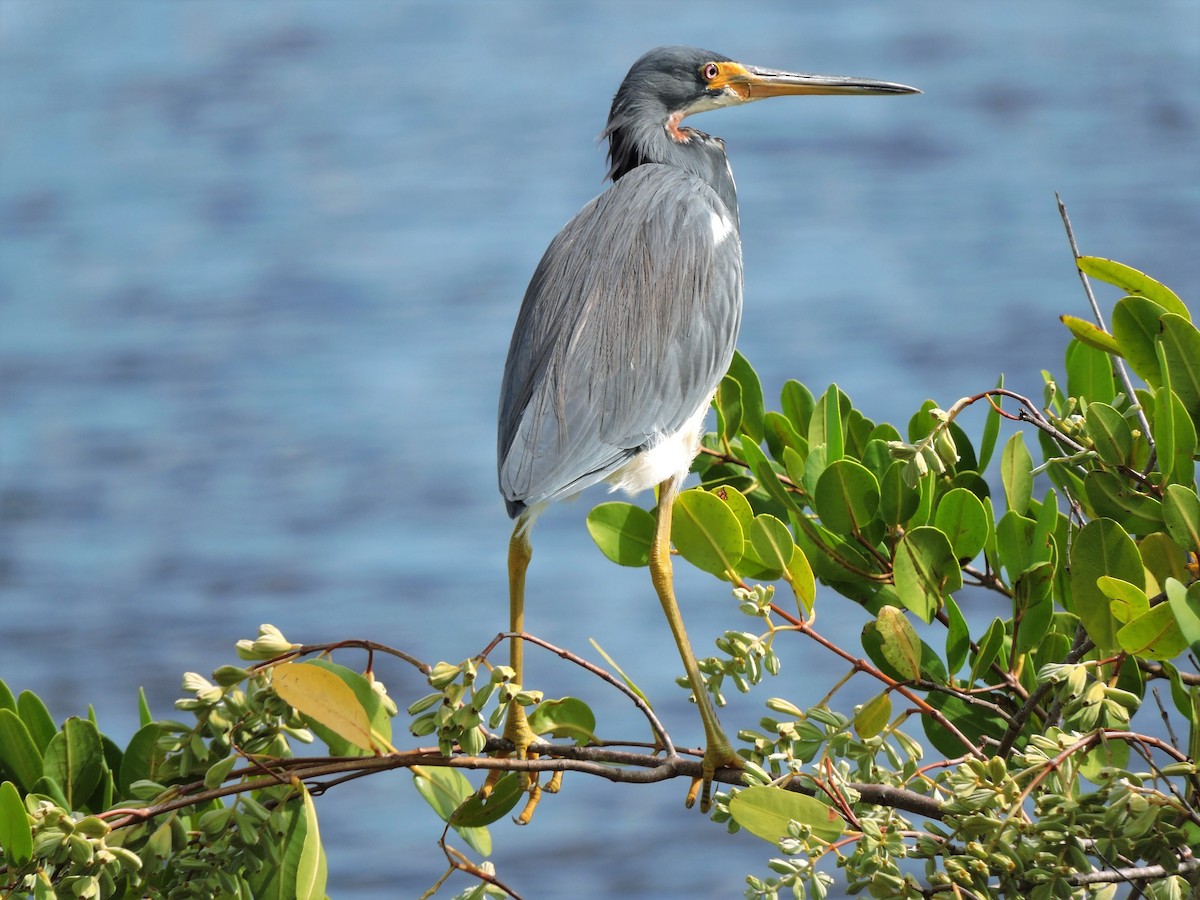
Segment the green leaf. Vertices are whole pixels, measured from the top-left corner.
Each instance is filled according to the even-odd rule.
[[[1173,577],[1184,583],[1190,582],[1192,577],[1187,568],[1188,555],[1169,535],[1162,531],[1158,531],[1143,538],[1137,543],[1146,573],[1147,591],[1161,592],[1167,578]]]
[[[1133,436],[1131,428],[1120,412],[1105,403],[1093,402],[1088,404],[1085,416],[1086,425],[1096,451],[1102,461],[1111,466],[1125,465],[1129,461],[1133,446]]]
[[[1049,629],[1053,616],[1053,586],[1055,570],[1051,562],[1039,562],[1019,575],[1014,586],[1014,656],[1022,655],[1037,648]]]
[[[742,529],[743,534],[748,539],[750,530],[755,514],[751,505],[743,493],[735,488],[723,485],[710,488],[708,492],[725,503],[737,520]]]
[[[27,813],[16,786],[11,781],[4,781],[0,786],[0,846],[3,850],[10,869],[22,866],[33,858],[32,831]]]
[[[810,420],[807,437],[811,451],[820,446],[825,447],[825,459],[827,463],[841,459],[844,455],[843,410],[843,400],[849,406],[848,398],[839,390],[836,384],[831,384],[818,403]]]
[[[1002,407],[1003,396],[995,396],[990,398],[989,409],[986,419],[981,440],[978,464],[980,472],[986,471],[998,438],[1001,418],[995,407]],[[1004,377],[1001,373],[995,386],[997,390],[1002,389],[1004,385]]]
[[[227,757],[209,767],[204,776],[204,785],[209,790],[213,790],[221,786],[230,773],[243,758],[235,754]]]
[[[1165,489],[1163,504],[1163,517],[1168,534],[1182,547],[1194,553],[1200,553],[1200,501],[1195,490],[1179,484],[1172,484]]]
[[[926,622],[931,622],[945,595],[953,593],[962,587],[961,571],[948,538],[943,532],[933,526],[920,526],[907,532],[896,545],[893,562],[895,585],[902,603]]]
[[[1169,605],[1182,637],[1187,643],[1193,655],[1200,656],[1200,582],[1196,582],[1185,588],[1183,584],[1174,579],[1168,579],[1165,588]]]
[[[1006,572],[1011,583],[1015,578],[1032,564],[1033,538],[1037,523],[1033,520],[1009,511],[997,522],[995,531],[996,549],[999,564]]]
[[[808,445],[806,439],[801,437],[790,420],[782,414],[773,411],[765,412],[763,423],[764,439],[773,458],[781,461],[784,448],[789,448],[803,456],[807,455]]]
[[[23,792],[29,792],[42,773],[42,756],[29,733],[25,724],[13,710],[5,708],[0,710],[0,761],[7,773],[12,775]]]
[[[735,571],[744,551],[744,535],[735,515],[723,501],[702,489],[697,488],[682,492],[675,500],[671,533],[672,541],[682,557],[698,568],[722,578]]]
[[[1001,476],[1009,510],[1019,515],[1025,515],[1032,495],[1033,478],[1032,473],[1033,464],[1031,455],[1025,445],[1022,432],[1016,432],[1006,444],[1001,456]]]
[[[294,853],[294,871],[295,897],[299,900],[324,900],[326,895],[327,873],[326,859],[320,838],[315,805],[310,793],[301,782],[296,785],[302,794],[304,833],[301,842],[289,841],[285,854],[285,865],[291,865]]]
[[[1125,530],[1116,522],[1104,517],[1087,523],[1077,534],[1070,552],[1070,580],[1073,611],[1101,652],[1107,652],[1117,649],[1116,624],[1111,612],[1109,600],[1098,585],[1096,580],[1106,575],[1137,585],[1145,583],[1142,561],[1136,545]]]
[[[1120,355],[1120,347],[1112,336],[1091,322],[1072,315],[1063,315],[1059,318],[1081,345],[1109,354]],[[1090,398],[1092,394],[1076,394],[1069,389],[1070,396],[1086,396]]]
[[[810,422],[815,406],[815,399],[807,387],[795,380],[788,380],[783,386],[781,394],[781,409],[783,413],[790,421],[799,435],[808,435]]]
[[[905,680],[914,681],[920,677],[922,651],[920,638],[902,610],[892,606],[884,606],[880,610],[875,623],[877,633],[881,641],[881,650],[885,659]]]
[[[134,734],[123,753],[117,775],[117,790],[120,797],[127,798],[132,797],[131,784],[142,780],[157,781],[158,768],[166,758],[166,751],[159,746],[159,739],[162,734],[161,728],[156,722],[143,726]]]
[[[1128,743],[1118,740],[1108,740],[1102,731],[1100,743],[1082,757],[1079,768],[1079,773],[1093,783],[1102,786],[1111,783],[1112,775],[1106,773],[1127,768],[1130,752]]]
[[[740,387],[741,421],[740,430],[749,436],[756,444],[764,440],[764,400],[760,379],[751,365],[741,353],[735,350],[728,373],[736,379]]]
[[[1113,368],[1113,359],[1109,354],[1073,339],[1068,345],[1065,356],[1067,379],[1067,394],[1072,397],[1085,398],[1089,402],[1112,403],[1116,397],[1117,391]],[[1109,338],[1115,348],[1115,339]]]
[[[1119,288],[1130,294],[1142,296],[1153,301],[1165,310],[1190,319],[1187,308],[1176,294],[1169,288],[1138,270],[1118,262],[1098,257],[1082,256],[1077,261],[1079,269],[1090,276]]]
[[[853,726],[859,737],[865,740],[876,736],[886,727],[892,716],[892,704],[889,692],[885,691],[857,709],[853,721]]]
[[[1166,483],[1191,484],[1195,479],[1195,469],[1193,461],[1197,448],[1197,431],[1186,409],[1176,394],[1165,385],[1155,392],[1155,412],[1151,427],[1155,441],[1159,467]]]
[[[997,658],[1002,650],[1006,634],[1005,623],[997,617],[992,622],[979,643],[971,669],[970,682],[972,684],[979,680]]]
[[[1084,480],[1085,494],[1096,516],[1113,519],[1132,534],[1148,534],[1164,526],[1164,516],[1161,502],[1155,498],[1137,491],[1129,481],[1110,471],[1095,469],[1088,472]]]
[[[1161,339],[1167,366],[1170,373],[1171,388],[1184,406],[1197,430],[1200,430],[1200,333],[1185,317],[1172,313],[1160,317]]]
[[[1119,629],[1116,636],[1121,649],[1132,655],[1148,659],[1169,660],[1180,654],[1188,645],[1179,625],[1172,607],[1168,604],[1159,604]]]
[[[144,688],[139,687],[138,698],[139,728],[143,727],[154,721],[154,718],[149,707],[145,694]]]
[[[887,468],[880,483],[880,495],[879,510],[881,517],[886,525],[894,527],[908,521],[915,513],[919,505],[921,497],[920,491],[909,486],[904,476],[906,462],[897,460]]]
[[[1144,590],[1134,584],[1108,576],[1101,576],[1097,581],[1097,586],[1110,601],[1109,607],[1113,617],[1117,622],[1124,624],[1132,621],[1150,610],[1149,600]]]
[[[751,544],[758,555],[768,566],[782,570],[788,569],[796,548],[791,532],[783,522],[774,516],[767,514],[763,514],[754,518],[749,529],[749,536]]]
[[[17,710],[22,720],[26,725],[33,740],[39,751],[43,753],[53,737],[59,732],[44,702],[33,692],[24,690],[17,699]]]
[[[849,459],[839,459],[828,464],[818,480],[813,499],[816,510],[823,524],[831,530],[841,534],[858,535],[876,515],[880,500],[880,491],[878,483],[870,471],[856,461]]]
[[[988,534],[989,521],[982,502],[975,494],[964,488],[954,488],[943,495],[937,503],[933,525],[948,537],[955,557],[960,560],[972,560],[983,550]]]
[[[478,792],[474,794],[458,807],[451,817],[451,824],[458,827],[483,828],[499,820],[513,810],[525,792],[521,785],[520,773],[515,772],[507,772],[498,779],[491,792],[485,799]]]
[[[726,375],[720,383],[713,402],[718,415],[718,433],[722,440],[726,442],[733,440],[740,431],[743,417],[742,409],[741,386],[731,375]]]
[[[948,595],[945,599],[948,622],[946,641],[946,662],[948,673],[951,677],[956,676],[966,661],[970,646],[971,639],[968,626],[954,598]]]
[[[543,735],[548,734],[557,738],[569,738],[579,745],[594,742],[596,738],[594,732],[596,722],[594,714],[588,705],[578,698],[564,697],[565,698],[544,700],[528,715],[528,724],[535,734]]]
[[[810,827],[814,838],[828,844],[840,837],[846,824],[832,807],[822,803],[813,797],[775,787],[756,785],[739,791],[730,798],[729,815],[744,829],[767,842],[775,844],[788,835],[788,822],[795,821]]]
[[[946,719],[954,724],[970,742],[978,747],[985,736],[995,741],[1000,740],[1007,730],[1007,723],[1000,715],[980,707],[966,704],[958,697],[940,693],[932,693],[927,696],[930,704],[941,712]],[[948,757],[961,756],[967,749],[960,740],[946,729],[931,716],[922,715],[921,719],[925,732],[931,743],[938,751]]]
[[[414,776],[414,784],[422,796],[443,821],[449,822],[457,809],[475,793],[469,781],[458,770],[448,768],[415,766],[411,770]],[[458,833],[483,857],[491,856],[491,840],[486,828],[477,827],[453,826]]]
[[[71,810],[81,809],[83,804],[96,788],[100,781],[104,766],[103,749],[98,729],[92,722],[76,717],[69,717],[64,723],[63,730],[56,733],[46,748],[43,764],[43,775],[57,782],[62,788]]]
[[[587,516],[587,528],[593,540],[606,557],[620,565],[634,567],[643,567],[648,565],[655,527],[655,515],[637,506],[624,502],[607,502],[595,506]]]
[[[801,514],[801,509],[792,496],[779,480],[775,471],[759,447],[750,442],[743,442],[742,449],[742,456],[753,474],[768,495],[783,505],[789,510],[797,514]]]
[[[1136,374],[1153,387],[1160,387],[1160,373],[1155,342],[1161,330],[1160,318],[1164,313],[1163,306],[1143,297],[1129,296],[1120,300],[1114,309],[1112,331],[1121,348],[1122,353]]]
[[[816,589],[814,573],[804,551],[796,545],[791,559],[785,572],[784,577],[791,587],[803,615],[811,615],[814,606]]]

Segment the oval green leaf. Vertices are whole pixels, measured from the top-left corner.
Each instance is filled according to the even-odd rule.
[[[634,567],[647,567],[655,528],[655,520],[653,514],[635,505],[624,502],[601,503],[590,511],[586,522],[589,533],[601,552],[612,561],[620,565]]]
[[[896,545],[893,562],[895,586],[902,603],[927,623],[931,622],[945,595],[959,590],[962,586],[961,570],[948,538],[941,530],[932,526],[920,526],[907,532]]]
[[[1139,295],[1155,302],[1166,311],[1190,318],[1187,308],[1176,294],[1169,288],[1139,270],[1113,260],[1088,256],[1078,257],[1077,264],[1079,269],[1088,275],[1115,286],[1130,294]]]
[[[32,831],[27,813],[16,786],[11,781],[4,781],[0,786],[0,842],[10,869],[22,866],[32,858],[33,849],[32,840]]]
[[[1200,498],[1192,488],[1177,484],[1172,484],[1165,489],[1163,504],[1163,515],[1168,534],[1182,547],[1194,553],[1200,553]]]
[[[0,709],[0,759],[7,773],[13,776],[22,791],[29,792],[37,780],[41,777],[43,769],[43,759],[24,722],[11,708]]]
[[[905,680],[914,681],[920,677],[922,649],[920,638],[902,610],[892,606],[885,606],[880,609],[875,622],[877,633],[881,642],[881,651],[884,657]]]
[[[578,698],[566,697],[559,699],[544,700],[529,714],[528,723],[536,735],[549,734],[554,737],[571,739],[577,744],[583,744],[595,741],[594,729],[596,722],[594,714],[588,705]]]
[[[1073,611],[1101,652],[1117,650],[1116,624],[1111,612],[1109,600],[1098,585],[1096,580],[1106,575],[1140,586],[1145,584],[1142,561],[1136,545],[1125,530],[1112,519],[1100,518],[1087,523],[1076,536],[1070,551],[1070,582]]]
[[[697,568],[723,578],[735,570],[743,554],[745,537],[735,515],[724,502],[712,494],[698,488],[682,492],[676,499],[673,511],[671,537],[681,556]]]
[[[744,829],[767,842],[775,844],[788,835],[788,826],[791,820],[809,826],[814,837],[825,843],[833,843],[842,833],[846,824],[833,808],[809,796],[775,787],[756,785],[741,790],[730,799],[729,810],[731,817]]]
[[[1023,432],[1016,432],[1005,445],[1001,459],[1001,476],[1009,510],[1019,515],[1025,515],[1032,495],[1032,458],[1024,443]]]
[[[1161,329],[1160,318],[1165,312],[1162,306],[1144,297],[1129,296],[1119,300],[1113,311],[1112,331],[1124,356],[1135,373],[1153,387],[1160,387],[1160,372],[1155,343]]]
[[[1153,660],[1170,660],[1184,651],[1188,646],[1188,640],[1184,637],[1170,603],[1161,603],[1119,629],[1115,635],[1122,650],[1132,655]]]
[[[1161,502],[1155,498],[1135,490],[1131,482],[1110,471],[1095,469],[1088,472],[1084,479],[1085,494],[1096,516],[1114,520],[1131,533],[1142,535],[1151,533],[1164,527],[1164,515]]]
[[[71,809],[79,809],[99,784],[104,768],[103,748],[99,732],[93,722],[72,716],[64,722],[63,730],[55,734],[46,749],[43,761],[43,776],[55,781],[62,789]]]
[[[1123,416],[1113,407],[1105,403],[1093,402],[1088,404],[1085,416],[1086,426],[1098,456],[1105,463],[1111,466],[1119,466],[1128,463],[1133,447],[1133,437],[1132,430]]]
[[[874,517],[879,507],[880,493],[878,482],[869,470],[859,463],[850,459],[839,459],[828,464],[817,481],[813,499],[816,510],[823,524],[832,531],[847,535],[858,535]]]
[[[892,716],[892,704],[889,692],[885,691],[856,709],[853,721],[853,727],[861,739],[868,739],[876,736],[886,727]]]
[[[1169,312],[1160,318],[1161,332],[1160,337],[1167,367],[1169,371],[1171,388],[1182,403],[1196,428],[1200,431],[1200,332],[1185,317]]]
[[[960,560],[971,560],[981,552],[986,542],[989,522],[982,501],[973,493],[965,488],[958,487],[948,491],[937,503],[933,525],[948,537],[955,557]]]

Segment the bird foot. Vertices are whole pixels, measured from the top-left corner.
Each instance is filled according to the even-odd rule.
[[[497,758],[513,758],[523,760],[538,759],[538,754],[530,751],[530,746],[540,738],[530,727],[523,707],[513,702],[510,707],[502,737],[513,745],[513,750],[498,753]],[[556,794],[561,786],[562,772],[555,772],[544,788],[540,782],[540,772],[519,772],[521,788],[529,795],[515,822],[520,825],[529,824],[543,792]],[[480,796],[485,799],[491,794],[496,784],[505,772],[501,769],[492,769],[480,790]]]
[[[707,814],[711,806],[711,792],[712,782],[718,770],[724,768],[744,769],[744,762],[726,741],[709,741],[702,760],[702,777],[693,779],[685,800],[685,806],[690,809],[694,804],[699,793],[701,813]]]

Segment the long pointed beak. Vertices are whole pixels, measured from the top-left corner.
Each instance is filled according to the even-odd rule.
[[[711,87],[723,87],[738,95],[744,102],[785,95],[890,94],[920,94],[921,90],[902,84],[851,77],[796,73],[746,66],[735,63],[722,63],[717,77],[711,83]]]

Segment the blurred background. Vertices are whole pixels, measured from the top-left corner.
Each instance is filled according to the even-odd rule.
[[[908,82],[926,93],[908,98],[791,98],[691,120],[726,139],[741,197],[747,306],[740,348],[760,370],[771,404],[789,376],[820,390],[835,380],[872,418],[903,423],[927,396],[945,406],[1006,376],[1010,386],[1040,395],[1040,368],[1060,368],[1067,335],[1055,317],[1088,314],[1053,198],[1062,193],[1084,253],[1115,258],[1153,274],[1194,304],[1200,292],[1200,5],[1195,0],[833,4],[693,2],[111,2],[0,0],[0,678],[45,698],[57,720],[95,706],[102,728],[123,743],[135,730],[137,687],[168,717],[183,673],[234,661],[233,643],[270,621],[298,642],[369,636],[433,661],[471,656],[506,626],[505,549],[510,526],[494,484],[494,422],[499,378],[521,294],[548,240],[602,185],[603,151],[596,141],[618,82],[640,53],[660,43],[696,43],[752,64]],[[683,783],[623,788],[568,775],[564,796],[544,801],[531,828],[494,828],[499,874],[528,897],[737,896],[773,849],[682,812]],[[699,721],[672,680],[680,666],[645,571],[621,570],[602,559],[583,526],[597,493],[550,510],[538,523],[526,611],[533,632],[590,657],[594,637],[648,693],[680,744],[699,743]],[[402,773],[339,787],[319,804],[334,898],[417,896],[442,872],[438,823]],[[779,681],[723,713],[729,733],[755,723],[772,694],[815,702],[843,672],[813,647],[788,644]],[[643,739],[646,728],[624,699],[556,659],[532,653],[528,682],[584,697],[598,712],[603,737]],[[720,630],[744,627],[726,588],[707,576],[681,571],[679,594],[699,653]],[[826,593],[819,622],[832,639],[856,642],[862,611]],[[426,691],[403,667],[380,669],[401,707]],[[853,682],[838,700],[845,707],[870,695]],[[992,599],[979,597],[971,615],[990,616]],[[962,420],[978,436],[982,412]]]

